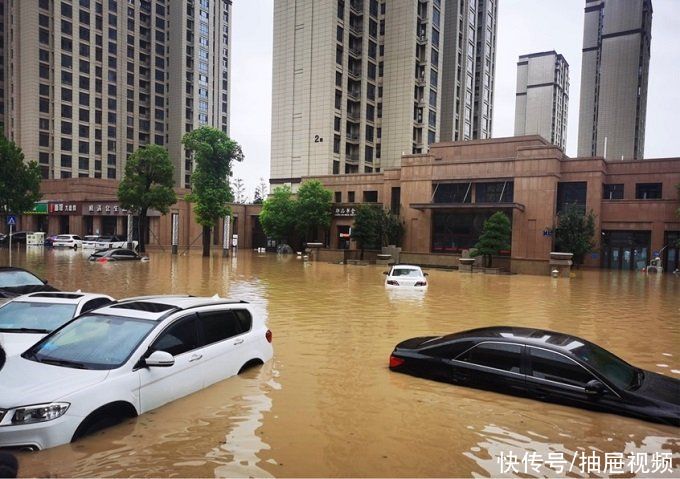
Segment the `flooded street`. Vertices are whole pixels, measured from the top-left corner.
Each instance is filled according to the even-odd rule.
[[[498,455],[534,451],[547,460],[549,453],[562,453],[568,462],[576,458],[573,472],[578,474],[579,457],[593,451],[603,453],[672,452],[674,476],[680,476],[680,430],[672,427],[445,384],[389,372],[386,364],[395,343],[414,336],[442,334],[481,326],[514,325],[556,330],[589,339],[639,367],[680,379],[680,278],[632,273],[587,271],[570,280],[535,276],[498,276],[429,269],[430,290],[418,295],[385,290],[382,266],[351,266],[305,262],[295,257],[242,251],[233,257],[202,258],[199,253],[174,258],[168,253],[152,253],[148,263],[90,263],[82,252],[39,250],[14,254],[14,265],[28,268],[61,290],[101,291],[117,298],[154,293],[182,293],[226,296],[251,302],[267,319],[273,333],[274,361],[74,444],[37,452],[20,454],[21,476],[123,477],[326,476],[500,476]],[[543,465],[527,475],[557,475]],[[0,264],[7,264],[7,248],[0,251]]]

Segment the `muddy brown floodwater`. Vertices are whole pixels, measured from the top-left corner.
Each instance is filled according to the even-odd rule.
[[[21,476],[182,476],[500,476],[500,453],[521,456],[529,450],[545,460],[554,453],[573,463],[572,475],[582,475],[580,458],[591,453],[671,453],[673,470],[665,475],[680,476],[680,430],[672,427],[429,381],[388,371],[388,356],[396,343],[412,336],[442,334],[469,328],[502,324],[544,328],[574,334],[592,340],[636,365],[680,379],[680,278],[632,273],[583,271],[573,280],[533,276],[495,276],[429,269],[430,288],[423,294],[402,294],[384,290],[383,267],[308,263],[293,257],[244,251],[224,260],[219,254],[205,260],[198,254],[174,257],[167,253],[153,253],[150,263],[90,263],[81,251],[37,251],[16,253],[14,263],[37,272],[62,290],[94,290],[118,297],[157,293],[217,294],[250,301],[267,320],[274,336],[274,360],[262,367],[221,383],[76,443],[38,452],[20,454]],[[557,475],[540,463],[526,475]],[[0,250],[0,264],[6,264],[7,249]]]

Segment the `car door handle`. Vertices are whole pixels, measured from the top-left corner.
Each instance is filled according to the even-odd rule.
[[[190,362],[196,361],[201,359],[202,357],[203,356],[199,354],[195,354],[193,355],[192,355],[189,361]]]
[[[244,341],[244,339],[239,339],[233,342],[235,343],[232,344],[237,345],[242,344]]]

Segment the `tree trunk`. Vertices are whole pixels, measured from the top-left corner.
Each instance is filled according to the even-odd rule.
[[[205,257],[209,257],[210,255],[210,251],[211,247],[210,242],[211,232],[211,228],[207,226],[204,226],[202,236],[203,236],[202,240],[203,246],[203,252],[202,256]]]
[[[149,211],[145,208],[140,211],[139,216],[138,226],[139,248],[139,253],[145,253],[145,235],[147,219],[147,211]]]

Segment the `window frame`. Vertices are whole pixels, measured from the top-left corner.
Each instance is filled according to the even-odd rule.
[[[480,367],[490,371],[510,374],[518,376],[526,377],[527,373],[525,364],[526,344],[505,341],[489,340],[482,340],[467,348],[461,352],[451,360],[470,366]],[[509,370],[494,368],[494,367],[467,361],[460,359],[462,357],[472,350],[484,344],[502,344],[506,345],[517,346],[520,348],[519,355],[520,370],[517,372]]]

